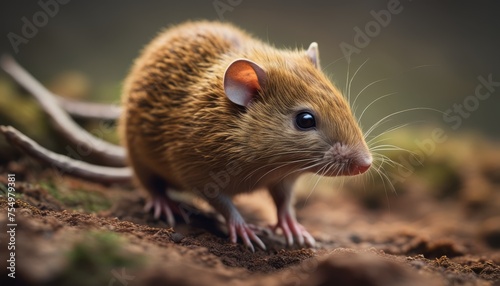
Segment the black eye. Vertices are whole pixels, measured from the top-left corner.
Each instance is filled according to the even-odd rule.
[[[309,112],[302,112],[298,114],[297,113],[295,120],[296,126],[301,130],[308,130],[313,128],[316,127],[316,124],[314,116]]]

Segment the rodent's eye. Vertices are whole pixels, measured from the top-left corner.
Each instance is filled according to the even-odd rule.
[[[316,127],[316,122],[314,116],[309,112],[302,112],[298,114],[297,113],[295,120],[296,125],[298,129],[303,130],[308,130],[312,129]]]

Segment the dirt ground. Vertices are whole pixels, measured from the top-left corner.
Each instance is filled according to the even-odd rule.
[[[500,285],[500,149],[498,145],[481,139],[456,138],[441,146],[418,167],[412,167],[412,173],[393,180],[395,191],[375,177],[357,183],[348,181],[341,187],[337,179],[318,180],[314,177],[305,177],[297,187],[296,206],[298,219],[318,241],[315,248],[287,248],[282,237],[270,233],[264,226],[275,222],[274,207],[265,191],[236,198],[237,205],[246,219],[262,227],[260,235],[268,247],[267,252],[259,249],[253,254],[242,246],[229,243],[220,218],[196,200],[184,205],[189,214],[190,224],[180,221],[176,227],[170,228],[162,221],[155,221],[150,214],[143,212],[144,195],[132,186],[105,186],[64,176],[25,157],[0,164],[1,210],[0,285],[308,285]],[[9,172],[16,175],[15,280],[7,276],[7,208],[6,187]],[[398,168],[385,170],[397,174]]]

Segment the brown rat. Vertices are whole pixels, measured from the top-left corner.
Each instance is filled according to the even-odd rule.
[[[326,176],[355,175],[365,172],[371,166],[372,158],[360,129],[345,99],[320,70],[317,46],[314,42],[307,50],[280,50],[258,40],[230,24],[203,21],[185,23],[171,28],[158,35],[143,51],[126,79],[123,95],[123,111],[120,121],[121,136],[137,181],[152,196],[147,208],[153,209],[156,217],[164,214],[171,225],[174,221],[172,212],[182,212],[169,195],[169,190],[193,192],[207,200],[226,220],[231,241],[236,242],[238,236],[253,250],[252,241],[260,247],[266,247],[245,222],[231,201],[231,196],[261,188],[267,188],[276,203],[278,216],[277,228],[281,228],[288,244],[314,244],[314,239],[296,220],[291,203],[293,183],[300,174],[311,172]]]

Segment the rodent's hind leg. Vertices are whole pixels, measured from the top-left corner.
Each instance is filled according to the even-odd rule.
[[[167,192],[165,190],[164,194],[160,194],[160,193],[153,195],[148,200],[144,208],[145,212],[149,212],[153,211],[153,215],[155,219],[159,219],[162,214],[166,217],[168,225],[172,227],[175,226],[175,222],[174,213],[179,215],[183,218],[185,223],[189,223],[189,217],[183,209],[179,206],[179,202],[174,200],[169,197]]]
[[[239,212],[234,205],[231,200],[228,196],[222,194],[218,194],[215,198],[207,198],[207,201],[219,212],[223,215],[226,221],[231,242],[236,243],[239,236],[245,245],[253,252],[255,252],[252,241],[258,245],[261,249],[266,250],[265,244],[261,240],[255,233],[252,229],[252,226],[246,223]]]
[[[141,168],[135,168],[136,172],[135,173],[137,178],[144,189],[147,190],[150,195],[144,209],[147,212],[153,211],[153,215],[155,219],[159,219],[163,215],[164,215],[169,226],[173,227],[175,224],[175,220],[174,213],[180,215],[186,223],[189,222],[188,216],[183,209],[179,207],[179,203],[168,196],[169,185],[166,180],[150,171],[145,167]]]
[[[301,247],[305,243],[312,248],[315,244],[315,240],[312,236],[297,220],[293,210],[291,200],[292,196],[291,189],[291,184],[286,182],[282,182],[269,189],[271,195],[277,208],[277,214],[278,222],[273,228],[274,231],[281,229],[286,240],[288,246],[292,246],[295,238]]]

